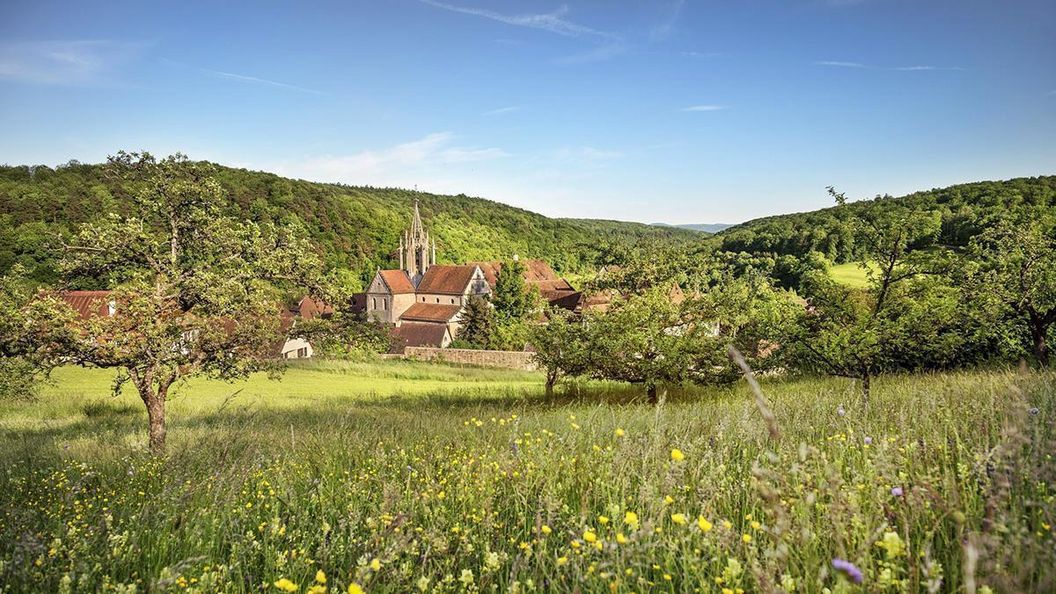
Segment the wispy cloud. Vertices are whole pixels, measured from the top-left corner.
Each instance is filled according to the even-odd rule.
[[[66,85],[93,85],[114,82],[119,67],[135,59],[148,44],[107,40],[66,40],[4,43],[0,44],[0,79],[4,79],[41,84]]]
[[[272,167],[280,173],[313,180],[389,186],[407,186],[416,183],[416,178],[424,179],[430,171],[457,165],[497,159],[509,156],[506,151],[494,147],[484,148],[453,145],[456,136],[448,131],[426,135],[419,139],[381,149],[367,150],[347,155],[330,155],[311,157],[299,161],[282,163]]]
[[[695,105],[686,107],[681,110],[687,112],[710,112],[728,109],[727,106],[715,104],[702,104],[700,105]]]
[[[564,19],[569,11],[568,6],[563,6],[552,12],[546,13],[513,15],[503,14],[489,9],[459,6],[433,0],[419,0],[423,3],[438,8],[453,12],[485,18],[510,25],[542,30],[568,37],[588,36],[602,38],[616,39],[619,37],[613,33],[599,30]]]
[[[674,0],[666,9],[666,14],[662,21],[650,30],[649,37],[651,42],[656,42],[665,41],[670,38],[674,31],[681,15],[682,10],[685,4],[685,0]]]
[[[323,95],[323,91],[298,86],[290,84],[257,77],[226,72],[207,69],[203,68],[202,72],[215,77],[240,82],[269,86],[305,93]]]
[[[816,66],[847,68],[876,70],[897,71],[962,71],[966,69],[958,66],[911,65],[909,66],[874,66],[858,62],[846,61],[838,61],[828,60],[826,61],[819,61],[812,63]]]
[[[490,110],[483,113],[480,115],[488,117],[502,115],[512,113],[520,110],[522,108],[519,106],[507,106]]]

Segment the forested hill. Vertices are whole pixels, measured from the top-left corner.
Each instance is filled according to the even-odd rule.
[[[614,221],[554,219],[485,199],[438,195],[402,190],[328,184],[289,179],[272,174],[217,166],[217,178],[230,196],[229,213],[257,221],[303,225],[330,265],[347,271],[350,285],[362,284],[377,267],[392,267],[398,264],[397,248],[401,231],[408,226],[414,201],[419,200],[423,220],[437,243],[438,261],[448,263],[510,258],[513,254],[546,259],[557,271],[567,274],[589,272],[608,250],[619,251],[639,243],[698,242],[701,236],[691,231]],[[110,212],[121,212],[127,206],[127,194],[106,175],[103,166],[72,163],[57,168],[16,166],[0,166],[0,274],[17,262],[26,266],[37,280],[48,283],[56,278],[54,254],[49,247],[57,233],[69,234],[79,225]]]
[[[874,214],[884,209],[906,207],[923,217],[935,217],[939,229],[934,244],[957,248],[964,246],[994,218],[1015,209],[1026,207],[1036,209],[1040,216],[1056,217],[1056,175],[998,181],[975,182],[919,192],[896,198],[888,196],[848,203],[844,208],[829,208],[810,212],[780,215],[753,220],[722,231],[712,238],[718,248],[726,251],[802,257],[813,251],[823,254],[832,262],[846,262],[860,256],[851,220],[870,211]]]

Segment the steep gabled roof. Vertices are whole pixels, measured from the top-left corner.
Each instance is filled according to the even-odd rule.
[[[392,294],[400,294],[415,293],[415,288],[408,277],[406,272],[402,270],[379,270],[378,274],[380,275],[383,281],[390,290]]]
[[[110,307],[113,300],[112,291],[102,291],[65,291],[60,293],[60,297],[76,312],[81,319],[86,320],[95,317],[110,317]]]
[[[535,259],[519,260],[525,266],[524,279],[529,285],[537,286],[541,291],[574,291],[573,287],[564,279],[558,276],[545,260]],[[497,281],[497,277],[503,263],[499,261],[486,261],[482,262],[471,262],[470,264],[481,268],[490,287],[494,289]]]
[[[434,304],[417,302],[410,307],[400,316],[401,321],[414,321],[440,323],[449,323],[457,316],[462,307],[456,305]]]
[[[417,293],[436,294],[462,295],[470,284],[477,269],[477,265],[433,265],[427,269],[417,288]]]
[[[301,299],[298,305],[297,313],[302,319],[311,320],[319,317],[326,318],[331,317],[334,312],[333,307],[319,300],[314,299],[310,296],[306,296]]]
[[[445,346],[445,340],[449,335],[448,325],[444,324],[413,322],[405,322],[391,331],[394,339],[390,352],[397,353],[403,353],[405,347],[412,346],[441,347]]]

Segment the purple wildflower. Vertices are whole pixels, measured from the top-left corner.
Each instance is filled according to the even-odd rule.
[[[896,486],[891,489],[891,494],[895,497],[899,497],[903,496],[904,492],[903,488],[900,486]]]
[[[873,441],[873,440],[870,436],[866,436],[864,439],[864,444],[867,445],[871,445]]]
[[[846,560],[838,558],[834,558],[832,561],[833,568],[848,576],[846,577],[856,584],[861,584],[864,579],[863,572],[852,563]]]
[[[845,416],[846,412],[845,409],[842,404],[838,406],[837,410],[837,414],[841,417]]]

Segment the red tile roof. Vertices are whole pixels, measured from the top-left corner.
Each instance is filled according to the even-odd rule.
[[[538,287],[540,291],[553,290],[560,290],[573,291],[573,287],[564,279],[558,276],[544,260],[537,259],[519,260],[525,267],[524,278],[527,283]],[[498,273],[502,265],[501,261],[470,262],[470,264],[479,266],[484,273],[485,277],[492,289],[495,288]]]
[[[417,302],[410,307],[401,315],[401,320],[408,321],[440,322],[444,323],[448,323],[454,319],[462,308],[457,305],[434,304]]]
[[[459,295],[464,293],[469,285],[478,266],[471,264],[469,265],[434,265],[429,267],[418,285],[417,293]]]
[[[321,301],[314,299],[310,296],[306,296],[298,303],[298,314],[302,319],[309,320],[319,317],[327,318],[333,315],[334,311],[331,306]]]
[[[95,317],[108,317],[110,314],[110,304],[112,300],[112,295],[111,291],[65,291],[60,294],[61,298],[78,314],[80,318],[86,320]]]
[[[380,270],[379,272],[383,281],[388,287],[393,295],[400,294],[415,293],[415,288],[408,277],[405,271],[401,270]]]
[[[393,329],[391,333],[394,339],[390,352],[397,353],[402,353],[407,346],[443,347],[449,331],[445,324],[414,322],[404,322],[399,326]]]

